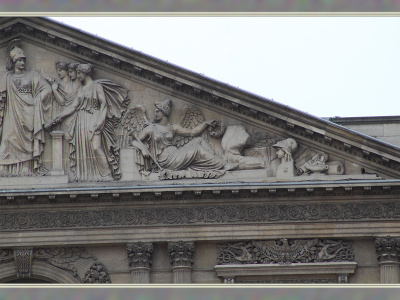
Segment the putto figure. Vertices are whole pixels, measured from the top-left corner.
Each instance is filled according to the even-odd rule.
[[[147,119],[144,108],[140,106],[133,107],[126,114],[122,121],[122,125],[129,135],[133,137],[132,146],[137,149],[136,162],[139,167],[139,171],[145,175],[158,169],[160,178],[161,179],[194,178],[216,178],[224,174],[226,170],[235,169],[238,165],[234,163],[228,163],[223,159],[216,156],[207,141],[200,136],[208,128],[215,134],[220,135],[214,128],[221,128],[216,120],[205,121],[203,116],[197,108],[190,106],[186,106],[183,110],[182,116],[180,124],[170,124],[169,117],[172,107],[172,101],[168,99],[163,101],[155,103],[155,116],[154,123],[150,124]]]
[[[42,158],[45,140],[44,128],[43,126],[48,118],[51,118],[51,108],[52,98],[51,87],[39,73],[25,70],[26,56],[24,52],[21,48],[21,40],[15,39],[8,44],[7,53],[7,62],[6,67],[8,72],[0,77],[0,124],[1,128],[0,157],[0,172],[1,176],[20,176],[43,175],[47,172],[43,167]]]
[[[69,117],[66,137],[70,145],[70,151],[69,155],[70,163],[70,181],[104,181],[119,180],[121,177],[121,172],[119,166],[119,148],[116,143],[116,139],[114,129],[118,124],[124,111],[129,103],[128,92],[126,88],[119,84],[110,80],[92,80],[93,66],[90,64],[79,64],[76,69],[77,76],[81,83],[76,96],[72,103],[64,108],[46,127],[49,127],[60,122],[65,118]]]

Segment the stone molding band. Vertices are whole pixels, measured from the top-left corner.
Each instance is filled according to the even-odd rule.
[[[387,202],[347,203],[302,204],[294,205],[287,204],[255,205],[232,205],[208,206],[189,208],[159,208],[137,209],[118,209],[76,210],[48,212],[24,212],[18,213],[7,212],[0,213],[0,231],[10,231],[40,229],[93,228],[130,227],[147,226],[180,225],[235,224],[245,224],[294,221],[298,222],[321,221],[339,221],[392,220],[400,220],[400,202]]]

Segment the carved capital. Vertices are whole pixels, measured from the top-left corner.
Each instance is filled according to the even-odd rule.
[[[129,265],[132,269],[141,268],[148,268],[150,269],[152,264],[153,244],[151,243],[147,243],[137,242],[139,243],[129,244],[126,246],[128,254],[128,256],[130,260]]]
[[[14,252],[14,257],[16,265],[17,273],[17,278],[30,278],[31,274],[31,270],[33,255],[33,250],[31,249],[15,249]]]
[[[168,243],[168,250],[172,267],[191,267],[193,262],[194,252],[194,246],[195,248],[194,242],[186,242],[181,241],[177,242],[172,242]]]
[[[399,262],[400,246],[400,238],[393,238],[389,236],[384,238],[378,238],[380,237],[375,238],[375,242],[377,257],[379,263],[392,262]]]

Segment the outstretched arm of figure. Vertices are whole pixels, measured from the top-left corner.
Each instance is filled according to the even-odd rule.
[[[194,137],[199,135],[209,126],[213,126],[213,123],[215,123],[215,120],[210,120],[202,123],[192,129],[188,128],[185,128],[177,124],[173,124],[172,128],[174,132],[175,133],[182,136]]]
[[[45,124],[45,129],[47,129],[56,124],[60,122],[61,122],[61,120],[75,112],[79,104],[78,98],[75,98],[75,99],[72,104],[68,106],[49,123]]]
[[[143,141],[149,138],[150,134],[151,133],[145,130],[139,133],[135,133],[134,131],[130,132],[129,136],[132,136],[133,138],[132,142],[131,140],[131,145],[141,151],[143,156],[147,158],[151,156],[150,155],[149,151],[146,146],[146,145],[143,144]]]
[[[63,107],[65,104],[65,98],[59,93],[58,89],[59,85],[57,81],[55,79],[47,77],[46,79],[51,85],[52,90],[54,97],[58,104],[62,105]]]

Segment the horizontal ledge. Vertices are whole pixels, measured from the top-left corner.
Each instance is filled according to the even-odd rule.
[[[344,274],[352,274],[357,266],[357,262],[323,262],[321,263],[294,263],[282,265],[278,264],[243,264],[221,265],[216,265],[215,269],[218,275],[225,278],[230,278],[240,276],[246,276],[289,275],[318,274],[333,274],[337,275]]]
[[[370,186],[379,187],[400,186],[400,179],[387,180],[375,179],[368,180],[344,180],[332,181],[328,180],[316,181],[306,181],[296,182],[292,181],[282,182],[273,182],[269,183],[255,182],[210,183],[194,184],[181,184],[177,183],[173,184],[137,185],[126,185],[122,186],[117,182],[118,186],[112,183],[107,187],[76,187],[54,188],[35,188],[30,189],[0,188],[0,196],[17,195],[37,194],[44,195],[69,193],[80,194],[94,193],[103,194],[111,193],[111,194],[132,192],[139,193],[154,192],[156,191],[165,192],[205,190],[232,190],[233,187],[236,190],[272,189],[289,188],[320,188],[353,187],[359,187]]]

